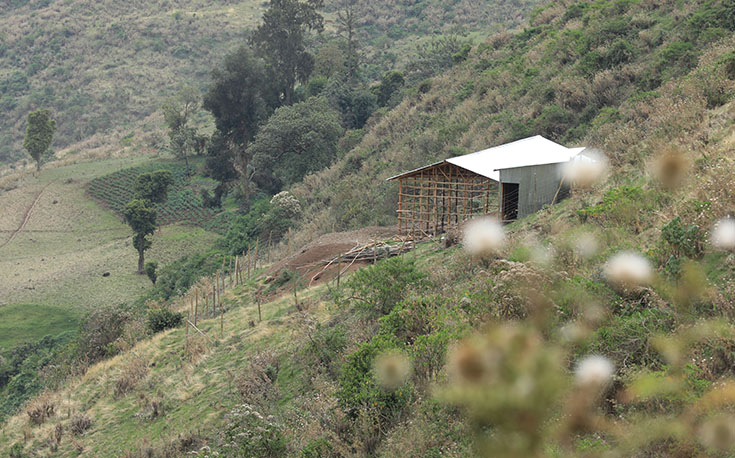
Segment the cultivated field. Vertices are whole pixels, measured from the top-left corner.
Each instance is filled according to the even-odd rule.
[[[137,291],[142,291],[151,284],[147,278],[136,274],[137,254],[131,245],[130,229],[117,215],[92,200],[86,192],[86,184],[94,178],[143,163],[151,158],[138,157],[79,164],[45,170],[37,177],[27,175],[16,181],[17,188],[0,193],[0,314],[0,322],[18,322],[14,336],[0,342],[1,347],[22,339],[25,332],[29,338],[45,335],[45,321],[49,321],[50,331],[64,330],[62,323],[73,324],[75,318],[86,310],[105,304],[133,300]],[[208,248],[218,236],[200,228],[180,225],[162,227],[153,237],[153,248],[147,252],[147,259],[156,260],[164,264],[192,252]],[[24,317],[18,304],[28,304],[23,309],[42,307],[44,320],[37,324],[32,320],[17,321]]]

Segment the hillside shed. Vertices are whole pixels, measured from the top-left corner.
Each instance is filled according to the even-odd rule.
[[[510,221],[523,217],[560,198],[564,193],[562,175],[562,165],[578,156],[585,148],[568,148],[538,135],[477,152],[447,159],[389,178],[399,182],[398,206],[399,234],[412,236],[434,235],[444,232],[450,227],[479,215],[494,215],[504,221]]]

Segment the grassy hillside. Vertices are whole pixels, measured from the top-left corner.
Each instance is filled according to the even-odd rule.
[[[158,147],[160,139],[155,136],[143,139],[142,135],[157,132],[161,121],[156,117],[147,119],[158,110],[164,97],[174,94],[184,82],[198,86],[205,84],[211,68],[243,35],[259,18],[260,3],[255,1],[235,2],[229,1],[205,2],[204,1],[162,2],[16,1],[4,6],[0,12],[0,126],[2,142],[0,159],[18,158],[22,153],[21,144],[26,114],[33,109],[49,106],[54,112],[59,124],[53,147],[62,149],[105,132],[115,131],[122,142],[129,133],[137,143]],[[125,146],[111,144],[110,138],[98,136],[93,144],[104,142],[107,149]]]
[[[52,149],[70,152],[97,150],[108,152],[128,148],[160,149],[168,143],[162,134],[162,117],[157,113],[164,98],[173,95],[184,84],[204,89],[208,83],[210,71],[226,53],[236,47],[260,20],[263,3],[254,0],[204,2],[199,0],[135,2],[43,1],[19,1],[0,6],[0,164],[25,157],[21,145],[28,111],[44,107],[51,108],[59,124]],[[519,22],[525,6],[534,2],[456,2],[450,6],[438,1],[419,1],[409,7],[399,2],[358,2],[359,34],[369,68],[367,77],[376,78],[399,61],[405,64],[414,53],[417,40],[439,33],[485,30],[489,27],[512,26]],[[335,17],[339,1],[326,1],[327,30],[324,37],[332,36],[336,31]],[[202,114],[195,122],[206,123],[208,119]]]
[[[52,306],[85,310],[104,304],[125,301],[133,290],[142,291],[150,285],[149,279],[135,274],[137,254],[130,244],[130,230],[121,218],[94,201],[86,192],[87,184],[95,178],[143,162],[146,158],[137,158],[86,163],[44,170],[38,179],[29,176],[15,184],[15,188],[0,195],[0,207],[7,218],[2,219],[2,243],[6,241],[18,227],[35,197],[39,196],[24,227],[11,241],[0,248],[0,268],[3,293],[0,304],[21,303],[36,303]],[[148,254],[149,259],[157,259],[164,263],[173,261],[184,254],[208,249],[216,238],[216,234],[198,228],[180,225],[163,227],[153,238],[153,247]],[[101,275],[106,272],[111,273],[107,278]]]
[[[226,293],[227,312],[218,319],[200,320],[197,329],[178,327],[137,343],[123,334],[113,343],[127,350],[33,400],[25,410],[2,424],[0,451],[19,456],[178,456],[192,452],[202,456],[551,456],[728,456],[735,448],[733,431],[735,258],[731,249],[712,243],[715,222],[732,213],[735,176],[735,11],[731,1],[647,2],[601,0],[567,5],[554,2],[535,11],[524,30],[491,35],[449,72],[408,91],[396,109],[380,112],[365,126],[360,143],[328,169],[309,176],[292,190],[306,206],[300,232],[287,241],[296,246],[318,232],[394,221],[396,189],[383,178],[424,163],[538,133],[565,143],[598,146],[610,159],[610,171],[588,188],[575,188],[568,199],[505,227],[506,240],[487,257],[429,240],[411,253],[367,267],[336,283],[308,287],[290,271],[267,272]],[[627,251],[638,253],[633,267],[623,265],[623,281],[616,281],[610,260]],[[191,296],[171,301],[172,310],[188,311]],[[605,356],[586,371],[581,363],[588,354]],[[33,422],[33,414],[53,407],[54,414]],[[126,330],[144,326],[139,316]]]
[[[373,118],[365,129],[361,143],[328,169],[308,177],[294,190],[300,198],[312,205],[304,214],[309,215],[316,231],[350,228],[368,224],[395,222],[397,184],[384,182],[384,178],[442,159],[537,134],[569,145],[600,146],[616,164],[634,166],[639,175],[646,160],[656,154],[653,140],[681,142],[685,149],[699,149],[705,140],[686,134],[692,126],[668,127],[674,115],[695,123],[700,114],[722,105],[732,98],[735,73],[735,57],[732,53],[733,11],[728,2],[598,2],[579,2],[567,8],[554,2],[536,10],[527,26],[518,33],[501,32],[487,37],[483,43],[473,48],[468,59],[449,72],[408,92],[400,106],[390,112]]]

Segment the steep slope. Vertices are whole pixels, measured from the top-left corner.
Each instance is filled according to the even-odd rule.
[[[363,141],[330,168],[307,178],[293,191],[311,207],[305,213],[311,220],[305,232],[348,228],[377,223],[393,223],[397,190],[395,183],[385,183],[383,178],[447,157],[466,153],[536,134],[570,145],[600,146],[618,164],[627,162],[639,166],[652,154],[651,133],[683,142],[685,147],[693,147],[694,138],[682,132],[660,130],[670,116],[700,116],[701,110],[722,105],[732,97],[735,57],[731,52],[734,10],[729,2],[578,2],[567,9],[555,2],[536,10],[529,25],[516,34],[502,32],[488,37],[484,43],[474,48],[467,61],[447,73],[408,92],[401,104],[387,115],[374,117],[364,130]],[[656,123],[658,132],[641,131],[643,123]],[[636,131],[635,138],[625,131]]]
[[[602,2],[539,9],[530,27],[518,34],[493,36],[465,62],[407,97],[397,108],[373,120],[360,144],[331,168],[309,177],[294,190],[310,208],[301,234],[374,222],[391,222],[395,190],[381,180],[390,174],[436,159],[539,132],[561,141],[599,146],[611,160],[610,175],[591,189],[577,189],[569,199],[507,227],[509,242],[495,262],[477,262],[459,249],[428,242],[417,252],[357,273],[341,291],[323,286],[303,292],[288,274],[247,284],[226,297],[229,309],[223,321],[202,321],[201,328],[208,336],[187,347],[183,328],[161,334],[39,399],[35,406],[53,405],[66,412],[37,425],[24,412],[8,421],[0,449],[51,455],[128,453],[132,456],[175,456],[194,450],[202,456],[233,455],[258,456],[468,456],[471,435],[487,439],[486,429],[473,429],[467,420],[481,403],[508,401],[507,410],[494,412],[493,422],[519,422],[512,438],[547,441],[549,456],[589,456],[617,450],[620,456],[692,456],[708,453],[700,407],[733,400],[716,389],[732,387],[732,326],[716,333],[698,326],[710,319],[732,320],[735,285],[735,256],[709,245],[710,227],[733,209],[732,185],[735,181],[735,62],[730,3]],[[616,368],[615,385],[600,416],[614,424],[606,434],[575,432],[572,444],[558,444],[558,432],[527,426],[541,423],[535,413],[557,423],[562,394],[545,404],[528,395],[559,383],[572,388],[572,362],[587,354],[605,354]],[[483,355],[510,368],[504,376],[481,381],[479,394],[465,398],[466,410],[460,412],[435,397],[454,380],[445,365],[447,351],[456,340],[488,324],[510,333],[540,327],[531,340],[513,344],[522,354],[502,359],[497,352]],[[642,253],[653,268],[653,284],[634,292],[616,289],[604,274],[606,260],[625,249]],[[376,389],[376,356],[386,350],[404,352],[413,364],[412,376],[397,390]],[[683,182],[667,189],[652,162],[674,151],[682,159]],[[256,291],[281,282],[298,294],[294,303],[290,292],[263,306],[266,321],[256,324]],[[548,349],[564,354],[554,365],[541,366],[539,380],[522,377],[530,359]],[[577,243],[585,235],[595,242],[590,254],[580,253]],[[87,426],[77,434],[72,428],[77,419]],[[643,413],[657,416],[657,422],[640,421]],[[217,339],[218,325],[226,322],[225,335]],[[539,288],[547,300],[528,292]],[[657,335],[684,337],[666,341]],[[559,47],[573,54],[563,59]],[[561,382],[543,373],[560,374]]]
[[[59,123],[54,145],[56,149],[66,148],[103,132],[117,131],[117,140],[130,133],[137,135],[154,131],[160,121],[145,119],[158,110],[163,97],[173,94],[184,82],[197,86],[204,84],[212,67],[259,18],[261,4],[255,1],[239,2],[228,1],[208,2],[194,0],[177,2],[55,1],[23,1],[7,3],[0,12],[0,127],[2,141],[0,160],[16,159],[22,154],[21,143],[27,112],[40,107],[52,108]],[[110,138],[98,137],[86,147],[104,143],[105,148],[113,150],[122,147]],[[147,142],[151,148],[158,144],[157,138],[149,138]]]
[[[27,112],[42,107],[51,107],[59,123],[53,149],[91,150],[115,151],[133,143],[142,148],[158,148],[164,145],[161,134],[162,120],[156,113],[165,97],[172,95],[184,84],[205,88],[211,70],[225,54],[239,44],[258,23],[265,3],[252,0],[222,0],[207,2],[199,0],[128,2],[75,0],[71,1],[18,0],[0,7],[0,164],[23,157],[22,140]],[[450,5],[435,1],[407,2],[357,2],[358,31],[373,78],[391,67],[400,54],[402,62],[413,53],[416,40],[461,25],[461,33],[517,24],[526,8],[535,2],[460,2]],[[335,18],[342,1],[326,1],[326,38],[333,36],[337,27]]]

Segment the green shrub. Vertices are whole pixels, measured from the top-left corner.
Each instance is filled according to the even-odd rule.
[[[407,296],[411,288],[420,289],[429,285],[426,275],[417,269],[415,261],[397,257],[378,262],[376,265],[357,271],[346,284],[348,295],[358,308],[364,309],[372,316],[379,317],[391,312],[396,305]]]
[[[735,51],[728,53],[721,58],[718,62],[723,68],[727,77],[732,80],[735,80]]]
[[[161,307],[159,308],[153,308],[149,309],[147,319],[147,325],[149,330],[155,333],[179,326],[183,320],[183,314],[181,313],[175,312],[166,307]]]
[[[147,276],[155,286],[157,279],[157,273],[158,263],[155,261],[149,261],[145,263],[145,267],[144,270]]]
[[[577,212],[584,222],[589,218],[596,219],[600,221],[609,221],[621,224],[637,224],[641,211],[649,210],[657,203],[653,200],[656,196],[650,191],[644,190],[638,186],[623,186],[610,189],[603,197],[602,202],[582,209]],[[634,229],[638,230],[637,225]]]
[[[446,353],[451,342],[455,340],[458,336],[445,329],[433,333],[419,336],[416,338],[410,350],[414,364],[414,370],[417,376],[425,380],[432,380],[439,374],[445,363]]]
[[[330,442],[324,438],[311,440],[304,448],[301,449],[300,456],[303,458],[326,458],[339,456],[335,452]]]
[[[391,419],[409,404],[413,396],[413,390],[408,384],[392,391],[386,391],[376,382],[373,371],[374,362],[376,357],[383,352],[400,348],[396,342],[391,338],[379,335],[359,347],[357,351],[351,354],[343,366],[339,379],[339,388],[336,394],[339,404],[351,418],[356,418],[361,411],[367,408],[371,408],[380,412],[380,419]]]
[[[415,300],[405,300],[396,305],[390,313],[380,318],[380,333],[397,337],[403,343],[410,345],[420,336],[429,334],[437,328],[436,320],[440,310],[444,309],[449,307],[446,300],[438,296],[416,298]]]
[[[588,343],[582,346],[578,354],[599,354],[604,355],[612,359],[618,367],[638,366],[661,367],[662,361],[660,354],[648,343],[649,336],[659,333],[671,332],[674,325],[674,318],[671,313],[656,309],[645,309],[626,316],[615,316],[605,325],[597,329]]]
[[[681,218],[678,216],[662,227],[662,240],[666,242],[673,256],[680,257],[697,258],[702,254],[704,246],[704,235],[696,224],[692,224],[685,226],[681,223]]]
[[[266,457],[278,457],[286,455],[287,445],[282,426],[276,422],[272,416],[265,416],[254,410],[251,406],[244,404],[234,408],[227,416],[228,420],[223,433],[223,443],[222,448],[223,456]]]
[[[336,376],[338,372],[338,362],[347,344],[346,336],[344,326],[340,325],[329,326],[317,323],[314,328],[309,334],[309,338],[302,351],[306,357],[305,360],[311,367],[322,367],[332,376]]]

